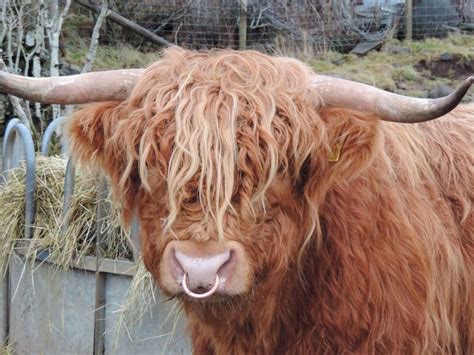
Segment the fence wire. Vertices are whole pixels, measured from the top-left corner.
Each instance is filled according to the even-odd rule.
[[[221,48],[244,48],[255,49],[267,52],[300,57],[309,57],[328,50],[350,51],[360,43],[375,42],[376,46],[387,38],[405,38],[407,11],[405,0],[170,0],[56,0],[41,1],[20,0],[0,0],[0,57],[12,73],[31,76],[69,75],[80,72],[83,68],[69,64],[81,60],[85,50],[93,58],[96,52],[92,51],[101,46],[116,47],[119,51],[128,47],[140,48],[144,54],[154,53],[164,43],[155,36],[163,38],[168,42],[187,48],[198,49]],[[443,36],[451,32],[474,31],[474,0],[412,0],[412,34],[414,39]],[[153,33],[152,39],[137,35],[109,17],[102,26],[96,26],[98,15],[87,4],[99,10],[105,2],[109,10]],[[14,113],[25,122],[31,121],[31,111],[24,112],[16,106],[8,105],[6,96],[0,96],[0,127],[4,125],[5,117]],[[37,103],[34,110],[34,117],[49,117]],[[56,16],[67,8],[69,12],[65,18]],[[94,29],[100,27],[99,36],[92,36]],[[370,46],[359,46],[367,51]],[[58,29],[59,23],[63,24],[62,29]]]
[[[334,49],[347,50],[364,41],[378,41],[390,37],[404,38],[405,34],[406,5],[404,0],[347,0],[343,1],[321,0],[245,0],[127,0],[111,2],[111,6],[117,12],[149,30],[175,44],[189,48],[202,49],[220,47],[239,48],[239,28],[242,16],[246,17],[246,47],[258,49],[287,49],[310,48],[314,50]],[[412,9],[413,39],[437,37],[462,30],[464,24],[474,23],[474,0],[414,0]],[[100,6],[100,0],[94,0]]]

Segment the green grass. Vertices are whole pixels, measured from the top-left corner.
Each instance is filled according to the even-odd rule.
[[[146,67],[158,59],[158,53],[143,53],[126,44],[121,44],[117,47],[108,45],[104,46],[99,46],[93,65],[93,71],[99,70]],[[88,50],[88,47],[80,47],[69,54],[69,62],[81,67],[85,61]]]
[[[412,56],[415,60],[423,60],[436,59],[442,54],[447,52],[456,55],[458,55],[466,59],[471,60],[474,58],[474,35],[452,35],[447,38],[441,39],[435,39],[435,38],[417,42],[416,41],[407,43],[407,46],[410,48]]]
[[[319,74],[330,74],[376,86],[383,89],[407,95],[424,96],[428,90],[439,84],[446,84],[454,87],[459,85],[464,75],[454,75],[454,68],[447,70],[442,76],[433,76],[431,72],[420,67],[420,63],[424,62],[428,66],[438,60],[445,53],[449,53],[457,60],[472,64],[474,57],[474,35],[453,35],[447,38],[439,39],[428,39],[424,41],[404,42],[393,40],[386,43],[380,51],[373,51],[362,57],[351,54],[344,54],[332,52],[321,53],[305,61]],[[405,48],[405,53],[393,53],[397,46]],[[470,91],[465,101],[474,100],[474,94]],[[466,72],[465,77],[474,74]]]

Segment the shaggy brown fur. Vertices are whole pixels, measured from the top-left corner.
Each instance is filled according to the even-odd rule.
[[[107,171],[118,199],[124,202],[126,220],[135,208],[140,219],[143,256],[147,267],[159,283],[160,258],[169,240],[237,240],[244,246],[252,263],[252,287],[247,293],[227,299],[206,302],[183,299],[195,354],[474,354],[473,278],[474,254],[472,201],[473,195],[473,129],[474,105],[463,107],[436,122],[408,125],[378,122],[377,118],[346,110],[323,108],[321,100],[307,84],[312,72],[296,60],[273,58],[254,52],[215,51],[200,54],[173,48],[148,69],[127,102],[90,105],[75,114],[70,125],[72,151],[83,162],[99,166]],[[328,158],[338,145],[342,146],[340,161],[329,163]]]

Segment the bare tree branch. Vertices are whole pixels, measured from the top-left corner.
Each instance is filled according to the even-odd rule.
[[[50,76],[59,76],[59,40],[63,22],[64,18],[67,14],[71,5],[71,0],[66,0],[66,4],[61,12],[59,12],[59,7],[58,0],[53,0],[50,6],[49,20],[51,25],[50,30],[49,39],[50,43]],[[52,105],[52,112],[53,120],[60,117],[60,105]]]
[[[0,34],[0,44],[3,43],[5,37],[7,33],[8,29],[6,17],[7,11],[7,6],[9,2],[9,0],[4,0],[2,3],[0,17],[0,22],[2,25],[2,30]]]
[[[23,47],[22,44],[23,39],[24,35],[24,28],[23,24],[24,12],[25,1],[23,0],[22,0],[19,7],[19,9],[15,1],[14,3],[15,5],[15,10],[17,13],[16,17],[17,19],[17,29],[16,40],[17,38],[16,47],[16,56],[15,65],[14,70],[15,68],[15,72],[19,72],[20,66],[20,60],[21,56],[20,55]]]
[[[169,46],[173,45],[165,39],[148,30],[128,19],[122,16],[115,12],[110,10],[107,15],[107,19],[143,37],[152,42],[160,45]],[[100,11],[99,7],[92,2],[88,0],[75,0],[76,3],[98,14]]]
[[[170,23],[175,22],[180,19],[182,18],[189,13],[196,0],[191,0],[179,7],[176,7],[176,10],[171,13],[165,20],[161,21],[160,25],[153,30],[154,34],[160,31],[164,28]]]
[[[88,72],[91,70],[93,62],[95,58],[99,42],[100,31],[102,24],[104,20],[107,16],[109,11],[108,8],[108,0],[103,0],[102,3],[101,9],[99,13],[95,24],[91,38],[91,41],[85,64],[84,65],[81,72],[83,73]]]

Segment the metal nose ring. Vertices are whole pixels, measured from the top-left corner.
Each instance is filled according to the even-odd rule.
[[[187,273],[185,272],[183,276],[182,285],[184,290],[186,294],[194,298],[202,299],[211,296],[216,291],[219,285],[219,278],[217,274],[215,276],[215,281],[213,286],[210,290],[206,292],[201,294],[195,293],[190,290],[187,285]]]

